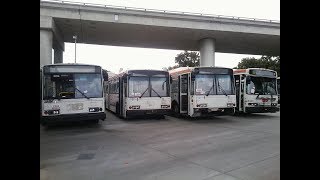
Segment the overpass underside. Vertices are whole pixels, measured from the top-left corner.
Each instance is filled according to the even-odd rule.
[[[62,62],[62,52],[64,48],[64,42],[74,42],[73,36],[78,35],[77,43],[135,47],[201,51],[200,52],[202,66],[214,66],[214,52],[262,55],[280,55],[280,24],[274,23],[243,21],[234,21],[227,20],[213,21],[207,18],[199,17],[145,12],[92,7],[86,7],[70,5],[66,6],[62,6],[55,3],[49,3],[40,8],[40,52],[41,64],[50,64],[52,60],[47,54],[50,47],[55,49],[55,62]]]

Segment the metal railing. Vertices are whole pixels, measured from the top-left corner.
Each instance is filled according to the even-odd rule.
[[[231,19],[238,20],[243,20],[254,21],[263,22],[280,23],[280,21],[278,20],[272,20],[255,18],[241,17],[232,16],[220,15],[211,14],[197,13],[192,12],[174,11],[166,10],[152,9],[142,8],[132,7],[122,6],[108,5],[102,4],[88,3],[71,1],[55,0],[40,0],[40,2],[51,2],[63,4],[78,5],[96,7],[101,7],[110,8],[123,9],[134,10],[150,12],[156,12],[172,14],[178,14],[198,16],[208,17],[219,18]]]

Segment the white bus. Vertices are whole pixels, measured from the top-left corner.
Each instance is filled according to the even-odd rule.
[[[172,78],[171,87],[172,109],[176,115],[184,115],[192,117],[215,115],[223,115],[234,114],[235,111],[236,99],[234,83],[233,70],[228,68],[218,67],[182,67],[168,71]]]
[[[115,75],[109,78],[109,81],[105,83],[106,101],[106,109],[112,111],[121,117],[126,118],[142,115],[159,115],[159,117],[163,117],[163,115],[167,114],[171,111],[170,82],[169,74],[167,71],[155,70],[128,70],[120,74]]]
[[[106,117],[104,103],[105,100],[103,90],[103,79],[108,78],[105,74],[103,77],[101,66],[81,64],[65,64],[60,64],[45,65],[41,69],[41,89],[41,116],[40,120],[43,125],[64,121],[90,121],[99,122],[99,119],[104,120]]]
[[[279,110],[277,106],[278,101],[277,84],[277,72],[272,70],[259,68],[250,68],[246,69],[235,69],[234,74],[236,83],[237,105],[236,111],[242,113],[240,112],[247,113],[256,113],[275,112]]]

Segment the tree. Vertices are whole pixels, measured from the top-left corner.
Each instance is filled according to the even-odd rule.
[[[200,60],[200,56],[198,52],[192,52],[194,51],[189,52],[185,50],[183,53],[178,54],[175,58],[175,63],[178,63],[179,67],[192,67],[199,66]]]
[[[257,59],[252,57],[244,58],[239,62],[237,67],[235,67],[235,69],[239,69],[254,68],[264,68],[274,70],[277,72],[278,76],[280,76],[280,56],[275,57],[271,56],[262,56],[261,58]]]
[[[186,50],[185,51],[179,54],[175,57],[175,63],[177,63],[178,64],[172,67],[170,66],[167,68],[162,68],[165,70],[169,70],[174,69],[178,67],[194,67],[199,66],[200,62],[200,56],[198,52],[190,51],[190,52]]]

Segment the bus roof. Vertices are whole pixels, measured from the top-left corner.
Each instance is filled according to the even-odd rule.
[[[169,74],[173,76],[178,75],[179,75],[192,72],[193,71],[195,70],[193,69],[200,69],[198,70],[205,69],[228,69],[233,70],[230,68],[223,67],[219,67],[215,66],[217,67],[179,67],[175,69],[169,70]]]
[[[152,72],[157,72],[163,74],[165,74],[169,72],[167,71],[162,70],[146,69],[129,69],[131,70],[127,70],[123,72],[121,72],[117,74],[110,72],[108,72],[109,76],[110,76],[109,80],[114,80],[120,77],[121,77],[126,74],[137,73],[147,73],[145,74]]]
[[[52,64],[44,65],[41,67],[50,66],[97,66],[102,67],[98,65],[89,64],[75,63],[55,63],[57,64]]]
[[[42,69],[45,74],[50,73],[48,74],[57,73],[86,73],[101,72],[102,68],[101,66],[97,65],[86,64],[74,63],[59,63],[55,64],[50,64],[42,66],[42,68],[40,65],[40,70]]]
[[[273,70],[264,68],[248,68],[246,69],[233,69],[234,75],[245,74],[252,76],[256,76],[267,77],[277,78],[277,72]]]
[[[276,72],[274,70],[263,68],[247,68],[245,69],[233,69],[234,73],[249,73],[249,70],[263,70]]]

